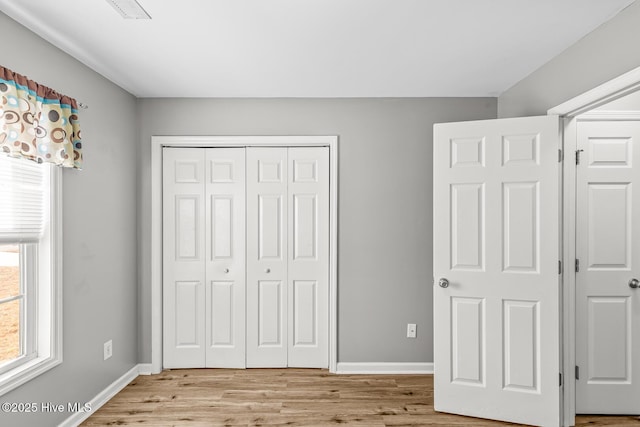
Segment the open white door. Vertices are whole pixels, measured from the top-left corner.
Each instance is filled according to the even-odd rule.
[[[579,261],[579,270],[576,275],[576,365],[580,369],[576,386],[576,412],[586,414],[640,414],[640,292],[638,280],[640,276],[640,158],[640,121],[578,122],[578,148],[581,152],[577,172],[576,198],[577,202],[576,256]]]
[[[560,207],[561,167],[558,151],[561,145],[559,117],[555,116],[536,117],[439,124],[434,127],[434,339],[435,390],[434,403],[436,411],[535,425],[556,426],[560,424],[561,369],[560,348]]]

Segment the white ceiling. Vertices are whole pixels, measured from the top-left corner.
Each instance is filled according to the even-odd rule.
[[[104,0],[0,0],[0,10],[138,97],[424,97],[497,96],[629,5],[631,0],[139,0],[153,20],[125,20]]]

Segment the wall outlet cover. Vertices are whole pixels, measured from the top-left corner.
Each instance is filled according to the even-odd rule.
[[[408,324],[407,327],[407,338],[416,338],[417,334],[417,325],[415,324]]]
[[[113,353],[112,340],[110,340],[106,342],[105,341],[103,349],[104,359],[105,360],[109,359],[112,355]]]

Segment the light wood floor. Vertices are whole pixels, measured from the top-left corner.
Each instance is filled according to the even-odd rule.
[[[301,369],[254,369],[246,370],[192,369],[188,370],[168,370],[158,375],[140,376],[84,422],[82,426],[256,426],[260,425],[317,426],[322,425],[397,426],[514,426],[510,424],[433,412],[433,376],[426,375],[333,375],[323,370]],[[576,426],[640,426],[640,417],[611,417],[579,416]]]

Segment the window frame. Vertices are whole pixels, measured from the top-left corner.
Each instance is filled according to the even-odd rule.
[[[47,169],[44,174],[45,182],[45,212],[46,224],[43,236],[38,243],[31,245],[17,242],[21,248],[21,282],[30,276],[36,279],[31,289],[24,289],[25,284],[21,283],[22,290],[27,292],[24,304],[29,312],[21,329],[26,328],[26,336],[21,338],[26,354],[5,365],[11,368],[0,374],[0,396],[1,396],[62,363],[62,248],[62,169],[43,162],[41,166]]]
[[[0,377],[4,374],[33,359],[37,353],[37,342],[36,338],[37,330],[37,322],[29,318],[29,314],[34,312],[37,308],[38,279],[37,264],[38,243],[17,243],[19,250],[19,268],[20,272],[19,295],[9,298],[9,300],[1,302],[0,305],[18,301],[20,305],[20,324],[19,335],[20,355],[12,360],[1,364],[0,367]]]

